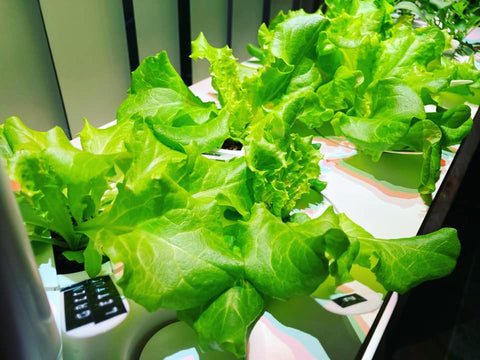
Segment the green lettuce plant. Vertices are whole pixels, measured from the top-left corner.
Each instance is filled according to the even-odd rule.
[[[396,9],[406,13],[410,13],[415,15],[430,25],[434,25],[445,30],[459,42],[457,53],[464,55],[469,55],[474,53],[478,43],[469,42],[466,38],[468,34],[480,25],[480,6],[477,1],[461,0],[418,0],[414,1],[408,0],[406,1],[394,1],[395,10]]]
[[[132,155],[133,160],[121,183],[117,184],[118,194],[112,205],[95,218],[82,224],[78,229],[115,262],[123,262],[125,271],[119,283],[126,295],[151,311],[162,307],[176,310],[178,317],[191,325],[195,330],[202,348],[230,351],[238,357],[244,357],[249,333],[271,299],[287,300],[295,296],[311,294],[329,277],[338,285],[356,278],[351,269],[354,264],[372,272],[385,289],[403,292],[426,280],[444,276],[452,270],[459,252],[459,244],[455,230],[446,228],[425,236],[390,240],[377,239],[342,214],[335,214],[331,207],[320,218],[310,219],[306,216],[284,217],[263,195],[277,191],[275,183],[257,188],[259,174],[250,169],[248,152],[272,151],[264,138],[247,144],[245,156],[226,162],[204,158],[194,143],[183,147],[183,151],[177,151],[158,141],[146,122],[137,119],[134,123],[136,138],[124,143]],[[267,178],[279,160],[290,161],[289,156],[273,159],[255,168]],[[263,137],[271,137],[278,125],[274,129],[262,125]],[[283,199],[285,185],[275,195]],[[278,201],[288,209],[290,204]],[[283,176],[284,182],[291,178]]]
[[[23,156],[42,159],[44,150],[26,150],[31,144],[27,140],[21,147],[11,147],[5,140],[17,119],[9,119],[1,128],[2,149],[11,149],[10,157],[4,155],[10,170],[18,169],[35,176],[15,177],[16,171],[11,176],[19,181],[23,189],[18,195],[25,222],[31,222],[28,211],[32,209],[53,221],[34,224],[61,233],[55,222],[70,220],[70,213],[56,219],[56,211],[66,212],[74,202],[67,196],[70,183],[85,179],[87,174],[80,175],[69,167],[71,179],[60,168],[72,165],[72,157],[64,151],[92,159],[106,158],[115,171],[110,178],[116,182],[98,189],[101,210],[73,226],[74,233],[84,239],[87,247],[99,255],[106,254],[112,261],[124,263],[124,273],[119,282],[126,296],[152,311],[162,307],[176,310],[179,318],[187,322],[196,330],[203,349],[222,349],[244,357],[249,332],[272,298],[286,300],[295,296],[312,294],[328,277],[338,285],[356,278],[351,266],[358,265],[372,272],[385,289],[403,292],[424,281],[446,275],[453,269],[460,249],[456,231],[452,229],[443,229],[429,235],[405,239],[384,240],[375,238],[342,214],[335,214],[331,207],[320,218],[310,219],[305,215],[282,216],[291,206],[290,201],[283,201],[296,187],[293,173],[283,172],[285,163],[296,162],[298,153],[313,151],[309,140],[301,141],[295,136],[274,141],[280,124],[266,122],[254,130],[263,133],[245,145],[246,155],[228,162],[213,160],[204,157],[195,143],[173,148],[160,141],[147,121],[138,118],[106,129],[95,129],[87,125],[81,133],[82,147],[98,153],[71,148],[66,138],[61,151],[52,142],[47,145],[59,160],[51,167],[65,178],[67,190],[57,182],[40,187],[43,171],[35,167],[23,167],[15,158]],[[31,208],[23,206],[24,193],[33,188],[28,181],[35,181],[35,195],[49,204]],[[36,133],[34,139],[48,138],[58,130],[45,133]],[[277,181],[257,185],[262,174]],[[318,176],[318,153],[316,154],[317,167],[308,178],[314,182]],[[81,188],[86,191],[75,194],[87,200],[86,187]],[[262,163],[263,155],[268,156],[273,162]],[[96,161],[90,160],[90,165],[99,165]]]
[[[223,109],[235,109],[239,105],[248,116],[231,116],[230,135],[240,141],[248,135],[251,124],[269,112],[279,112],[287,118],[293,129],[310,129],[311,134],[335,134],[345,137],[375,161],[386,151],[405,151],[422,152],[424,159],[418,192],[428,204],[440,174],[441,151],[454,143],[460,143],[470,131],[472,124],[469,109],[464,103],[480,104],[480,74],[475,67],[472,59],[462,64],[442,56],[450,47],[450,35],[434,26],[414,30],[411,17],[401,17],[394,22],[392,16],[393,8],[387,1],[327,1],[329,9],[324,15],[319,11],[310,15],[301,10],[278,15],[268,26],[262,24],[258,33],[259,47],[249,46],[250,52],[259,59],[260,66],[247,69],[236,61],[229,48],[216,49],[210,46],[203,35],[193,42],[193,59],[206,58],[211,62],[212,84],[218,92]],[[435,110],[425,110],[425,105],[432,105]]]
[[[461,139],[468,130],[469,111],[459,103],[447,111],[440,107],[445,101],[456,102],[465,95],[475,99],[476,82],[452,88],[449,80],[477,76],[468,63],[460,66],[435,55],[445,47],[441,32],[432,29],[410,33],[405,22],[393,24],[387,2],[330,2],[328,14],[296,12],[280,15],[259,30],[259,48],[251,48],[261,61],[257,69],[239,64],[228,47],[216,50],[201,35],[193,44],[193,59],[206,58],[211,62],[212,82],[219,95],[220,108],[195,97],[171,66],[165,53],[146,59],[132,75],[132,84],[127,97],[118,110],[116,126],[99,130],[86,123],[80,135],[82,150],[74,149],[58,128],[44,133],[30,130],[13,117],[0,126],[0,150],[11,176],[22,188],[17,194],[24,219],[31,230],[32,240],[62,242],[66,250],[82,256],[90,276],[96,275],[101,254],[124,264],[124,274],[118,283],[126,296],[152,311],[161,307],[176,310],[179,318],[192,325],[203,348],[228,350],[238,357],[245,357],[247,336],[271,299],[286,300],[298,295],[309,295],[327,280],[339,285],[356,278],[355,265],[369,270],[386,290],[404,292],[422,282],[447,275],[453,269],[461,247],[455,229],[445,228],[428,235],[402,239],[377,239],[343,215],[330,208],[314,220],[303,214],[290,215],[300,197],[312,191],[321,192],[325,184],[319,181],[321,154],[312,144],[312,134],[329,126],[352,140],[374,158],[390,148],[421,148],[431,165],[421,183],[427,186],[435,177],[437,149]],[[205,158],[202,153],[216,151],[227,138],[241,142],[245,155],[227,162]],[[425,101],[435,102],[441,110],[426,115],[423,108]],[[396,53],[396,41],[404,46]],[[414,53],[425,47],[421,57]]]
[[[120,169],[130,161],[126,152],[118,152],[114,154],[95,154],[79,150],[72,146],[69,140],[61,129],[57,127],[47,132],[40,132],[27,128],[17,117],[12,117],[0,126],[0,153],[5,160],[11,179],[22,186],[16,194],[23,218],[28,227],[30,239],[34,241],[50,243],[59,247],[66,258],[85,264],[85,268],[90,276],[95,276],[100,270],[102,261],[101,252],[97,251],[93,242],[77,229],[84,222],[96,216],[113,201],[115,191],[112,185],[122,177]]]

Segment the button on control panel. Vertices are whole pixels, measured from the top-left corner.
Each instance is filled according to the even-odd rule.
[[[121,314],[126,313],[125,307],[116,287],[109,276],[100,277],[89,279],[62,289],[64,298],[65,322],[67,331],[74,329],[89,323],[98,323],[106,320]]]

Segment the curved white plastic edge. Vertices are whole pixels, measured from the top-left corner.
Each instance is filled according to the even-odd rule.
[[[362,360],[368,360],[372,359],[383,335],[393,312],[398,300],[398,293],[393,292],[382,314],[377,327],[373,330],[374,332],[363,355]]]

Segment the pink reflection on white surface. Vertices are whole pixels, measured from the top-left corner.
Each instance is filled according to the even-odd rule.
[[[262,316],[255,326],[250,336],[248,347],[248,359],[253,360],[296,360],[300,359],[305,360],[315,360],[320,357],[312,355],[309,350],[305,348],[304,344],[296,338],[279,329],[280,328],[271,322],[266,316]],[[316,341],[319,351],[324,355],[324,351],[320,344]],[[285,327],[283,330],[296,330]],[[329,358],[325,353],[325,357],[320,358]],[[303,335],[310,337],[307,333]]]

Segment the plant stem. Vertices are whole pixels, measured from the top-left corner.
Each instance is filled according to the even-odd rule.
[[[66,249],[69,247],[64,242],[48,237],[43,237],[36,235],[30,235],[29,238],[32,241],[44,243],[58,246],[62,248]]]

